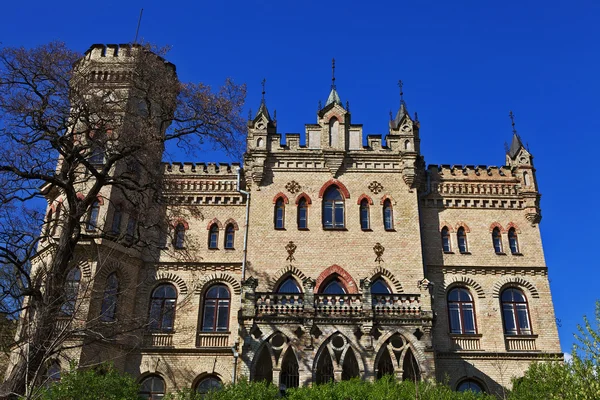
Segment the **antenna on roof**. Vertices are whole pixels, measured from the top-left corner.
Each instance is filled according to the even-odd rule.
[[[400,104],[402,105],[404,103],[403,96],[403,84],[402,80],[399,80],[398,83],[398,85],[400,89]]]
[[[266,94],[265,88],[266,82],[266,78],[263,78],[262,83],[261,81],[262,87],[262,99],[264,102],[265,98],[265,92]]]
[[[509,116],[511,120],[511,122],[513,134],[518,135],[515,126],[514,117],[515,117],[513,112],[512,109],[509,113]]]
[[[137,44],[138,36],[141,23],[143,11],[143,8],[141,8],[136,31],[134,42],[134,44]]]
[[[335,58],[332,58],[332,89],[335,89]]]

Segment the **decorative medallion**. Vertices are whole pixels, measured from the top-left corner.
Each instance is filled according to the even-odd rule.
[[[372,181],[368,186],[369,189],[372,193],[377,194],[378,194],[384,189],[382,184],[376,181]]]
[[[294,241],[290,241],[285,247],[286,250],[288,254],[288,256],[286,259],[286,260],[291,262],[295,260],[294,256],[295,250],[296,252],[297,246],[292,242]]]
[[[376,262],[380,263],[383,262],[382,256],[385,250],[385,249],[378,241],[373,248],[374,251],[376,255],[375,263]]]
[[[298,193],[301,189],[301,187],[299,183],[293,180],[289,182],[288,182],[285,187],[290,193],[294,194]]]

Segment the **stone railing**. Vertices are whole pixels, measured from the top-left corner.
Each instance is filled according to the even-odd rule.
[[[516,336],[512,336],[506,335],[505,337],[506,349],[509,351],[536,351],[536,341],[537,335]]]
[[[221,332],[217,333],[211,332],[201,332],[197,334],[196,347],[206,347],[217,348],[221,347],[224,348],[229,347],[229,340],[230,332]]]
[[[149,332],[144,335],[144,345],[151,347],[173,347],[173,334],[169,333],[155,333]]]
[[[480,343],[481,335],[451,335],[452,343],[453,350],[464,351],[469,351],[480,350]]]
[[[303,312],[303,294],[299,293],[256,293],[256,310],[257,314],[295,314]]]
[[[358,294],[343,294],[339,295],[325,294],[315,294],[315,309],[317,313],[326,314],[347,314],[360,313],[362,310],[362,295]]]
[[[397,315],[420,315],[421,306],[420,301],[420,295],[412,294],[386,294],[388,295],[373,294],[372,297],[373,309],[376,315],[382,314]]]

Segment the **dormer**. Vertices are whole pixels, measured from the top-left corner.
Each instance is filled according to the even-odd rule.
[[[270,136],[277,133],[276,124],[276,120],[271,118],[270,114],[267,108],[263,92],[263,97],[258,111],[253,119],[248,121],[247,151],[270,151],[270,144],[271,140]]]
[[[405,153],[420,153],[420,143],[419,132],[420,124],[415,114],[415,119],[411,118],[405,102],[401,99],[401,105],[395,117],[389,121],[389,131],[386,139],[388,147],[393,151],[397,151]]]

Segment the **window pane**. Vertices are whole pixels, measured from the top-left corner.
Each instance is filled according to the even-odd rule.
[[[161,312],[162,300],[157,299],[153,299],[155,300],[152,300],[149,314],[149,328],[152,330],[156,330],[160,327],[159,323],[161,319]]]
[[[324,205],[323,216],[323,223],[324,227],[328,228],[332,228],[333,226],[333,204],[328,202],[327,201]]]
[[[371,293],[374,294],[389,294],[391,293],[389,287],[381,280],[383,279],[377,279],[371,286]]]
[[[279,286],[278,293],[300,293],[300,289],[296,283],[292,278],[288,278]]]
[[[174,322],[175,304],[175,300],[165,300],[161,331],[168,331],[173,330]]]
[[[336,203],[335,206],[335,227],[338,228],[343,228],[344,226],[344,212],[343,203],[341,204]]]
[[[298,210],[298,228],[303,229],[307,228],[307,210],[304,206],[300,206]]]
[[[210,331],[214,330],[215,320],[215,314],[216,300],[205,300],[204,310],[203,323],[203,331]]]
[[[475,334],[476,332],[474,316],[473,305],[468,303],[463,305],[463,322],[464,332],[462,333],[469,334]]]
[[[450,303],[448,307],[449,307],[449,315],[450,329],[451,333],[455,333],[458,334],[462,333],[460,317],[460,310],[459,305],[454,303]]]
[[[518,304],[516,305],[517,311],[520,331],[519,334],[530,334],[531,332],[529,324],[528,312],[526,304]]]
[[[325,288],[322,293],[325,294],[345,294],[346,292],[345,290],[339,281],[335,280],[331,282],[325,287]]]
[[[217,331],[227,331],[229,322],[229,300],[220,300],[219,303],[218,310],[217,327]]]
[[[517,334],[515,318],[513,309],[512,304],[503,304],[503,308],[504,326],[506,334]]]
[[[361,225],[361,229],[365,230],[369,229],[369,210],[365,199],[361,204],[360,213]]]

